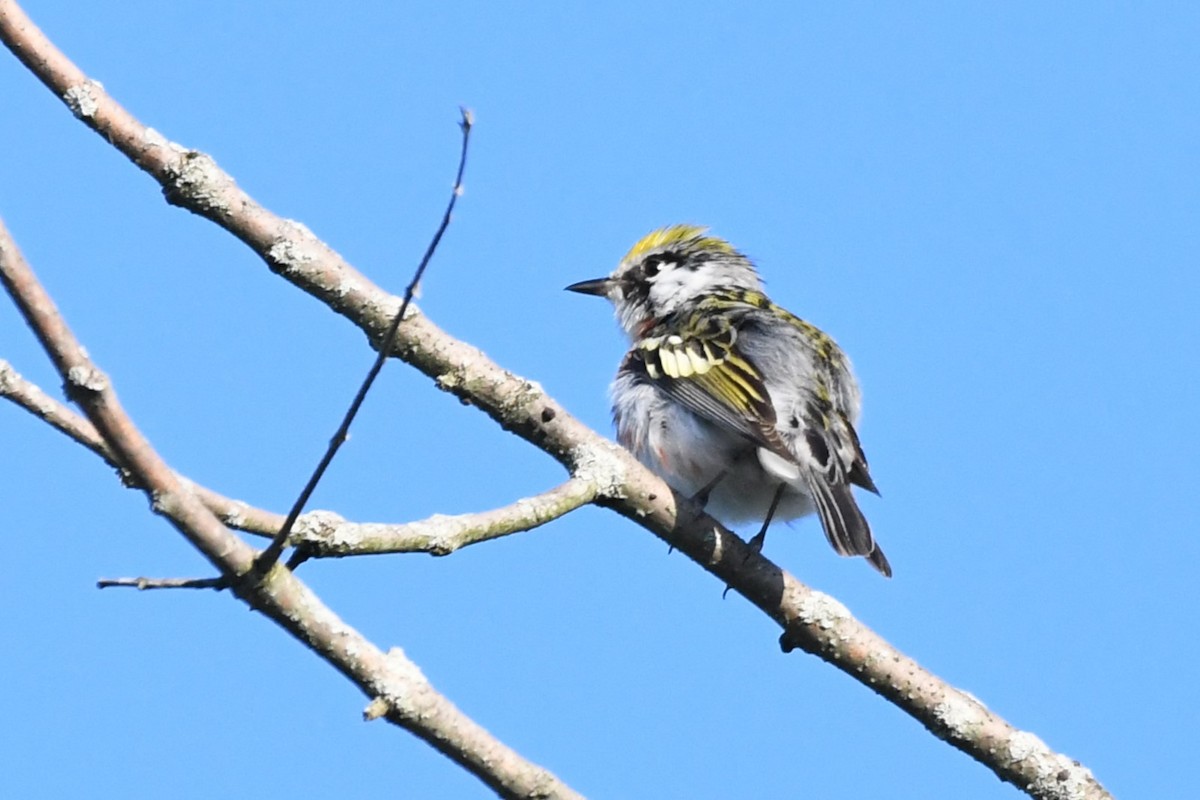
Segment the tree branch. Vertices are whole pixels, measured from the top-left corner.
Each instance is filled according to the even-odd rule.
[[[1086,768],[1055,752],[1031,734],[1012,727],[971,698],[920,667],[852,617],[841,603],[798,582],[672,491],[625,452],[577,421],[534,383],[500,368],[476,348],[450,337],[411,306],[393,352],[434,380],[438,386],[484,411],[504,428],[529,441],[562,463],[572,475],[592,483],[599,503],[615,510],[664,539],[756,605],[785,629],[784,648],[801,647],[827,661],[897,705],[932,731],[1035,798],[1110,798]],[[269,268],[362,328],[373,343],[379,341],[400,304],[376,287],[301,224],[275,216],[253,200],[205,154],[183,148],[142,125],[42,37],[9,0],[0,0],[0,37],[77,116],[161,184],[168,201],[214,221],[247,244],[264,259]]]
[[[124,412],[107,377],[90,360],[17,249],[6,228],[0,222],[0,282],[9,293],[62,376],[69,394],[80,404],[112,454],[146,490],[154,508],[211,562],[236,595],[306,644],[361,688],[377,708],[385,704],[388,718],[428,742],[506,798],[545,797],[579,797],[551,773],[519,757],[437,692],[420,671],[398,648],[385,654],[333,613],[312,591],[284,568],[277,565],[264,577],[254,569],[256,552],[226,529],[164,462]],[[0,3],[0,30],[6,31],[12,4]]]
[[[576,477],[570,480],[544,493],[493,510],[459,515],[435,515],[427,519],[408,523],[356,523],[328,511],[313,511],[300,516],[287,543],[316,558],[419,552],[445,556],[464,547],[539,527],[595,500],[595,484]],[[120,474],[124,483],[131,488],[143,488],[120,464],[90,422],[22,376],[6,361],[0,358],[0,397],[6,398],[101,457]],[[277,536],[285,517],[224,496],[177,473],[177,477],[228,527],[267,537]]]
[[[448,555],[464,547],[538,527],[593,501],[596,497],[596,486],[590,481],[575,476],[553,489],[533,497],[520,499],[507,506],[483,512],[457,515],[435,515],[424,520],[403,524],[359,523],[348,522],[329,512],[313,512],[302,517],[292,538],[292,544],[316,557],[338,557],[393,553],[428,553],[438,556]]]
[[[227,582],[222,578],[155,578],[139,577],[133,578],[101,579],[97,581],[97,588],[128,587],[140,590],[167,589],[215,589],[219,591],[227,588]]]
[[[91,422],[23,377],[4,359],[0,359],[0,396],[29,412],[97,455],[118,472],[124,484],[130,488],[145,489],[137,480],[117,459]],[[176,472],[177,479],[189,488],[211,512],[229,527],[266,536],[274,535],[279,529],[284,519],[282,515],[251,506],[245,502],[227,497],[195,483]]]
[[[591,502],[595,497],[594,487],[584,480],[573,478],[553,489],[531,498],[523,498],[507,506],[484,512],[451,516],[435,515],[424,520],[405,524],[359,523],[348,522],[332,512],[316,511],[301,516],[289,541],[311,557],[339,557],[396,553],[427,553],[437,556],[448,555],[464,547],[537,527]],[[99,579],[98,588],[129,587],[141,590],[182,588],[223,590],[227,586],[222,578],[138,578]]]

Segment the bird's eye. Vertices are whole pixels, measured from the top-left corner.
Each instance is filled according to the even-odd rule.
[[[659,273],[666,260],[662,255],[653,255],[646,258],[643,264],[643,269],[644,275],[648,278],[653,278]]]

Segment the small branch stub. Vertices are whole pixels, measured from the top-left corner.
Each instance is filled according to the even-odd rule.
[[[363,720],[367,722],[373,721],[383,717],[390,711],[390,704],[381,697],[377,697],[363,710]]]

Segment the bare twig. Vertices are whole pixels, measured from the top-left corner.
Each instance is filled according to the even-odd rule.
[[[164,462],[124,412],[107,377],[90,360],[17,249],[6,228],[0,222],[0,283],[9,293],[62,376],[69,394],[80,404],[114,456],[146,490],[156,512],[166,517],[214,566],[237,595],[318,653],[371,697],[387,703],[388,718],[412,732],[475,775],[504,798],[579,797],[552,774],[518,756],[438,693],[414,664],[395,648],[386,655],[329,609],[290,572],[278,566],[262,577],[254,571],[254,551],[224,527]],[[13,4],[0,0],[0,35],[9,36]]]
[[[461,147],[458,165],[451,195],[437,229],[405,290],[401,303],[377,350],[377,356],[317,467],[289,512],[282,527],[256,561],[256,569],[264,574],[275,564],[286,544],[296,521],[341,445],[346,441],[350,427],[390,353],[398,330],[406,314],[422,277],[451,220],[454,207],[461,194],[473,116],[467,108],[461,108]],[[306,554],[301,550],[287,565],[293,569],[305,560]]]
[[[23,409],[36,416],[99,456],[111,466],[121,472],[122,468],[94,427],[89,421],[47,394],[36,385],[22,377],[6,360],[0,358],[0,396],[10,400]]]
[[[462,548],[540,526],[593,501],[597,495],[594,484],[581,478],[573,477],[557,487],[537,496],[521,499],[507,506],[483,512],[450,516],[436,515],[427,519],[405,524],[350,523],[329,512],[312,512],[301,517],[291,541],[313,557],[337,557],[392,553],[428,553],[439,556],[447,555]]]
[[[139,577],[135,578],[101,579],[97,580],[97,588],[128,587],[140,590],[167,589],[215,589],[219,591],[227,588],[227,582],[222,578],[155,578]]]
[[[0,359],[0,395],[39,418],[96,454],[117,471],[126,485],[132,488],[142,488],[111,451],[91,422],[20,375],[7,361]],[[279,530],[284,519],[282,515],[251,506],[242,501],[226,497],[177,474],[178,478],[228,527],[271,537]]]
[[[624,452],[583,425],[533,383],[499,367],[478,350],[446,334],[412,307],[398,335],[394,353],[435,380],[437,385],[484,411],[506,430],[518,434],[562,463],[573,474],[595,485],[599,501],[667,541],[751,601],[787,631],[785,647],[801,645],[885,697],[930,729],[1033,797],[1049,800],[1094,800],[1111,797],[1086,769],[987,711],[978,702],[920,667],[850,616],[844,607],[779,569],[709,517],[699,513]],[[0,39],[87,124],[162,184],[168,200],[220,224],[258,253],[274,271],[361,327],[374,342],[394,318],[397,304],[304,227],[274,215],[255,202],[206,155],[180,147],[143,126],[40,36],[10,0],[0,0]]]
[[[313,511],[299,516],[287,543],[316,558],[398,553],[425,553],[447,555],[469,545],[536,528],[596,499],[595,483],[574,476],[556,488],[530,498],[524,498],[499,509],[459,515],[435,515],[427,519],[401,524],[352,522],[328,511]],[[89,449],[118,471],[127,487],[140,488],[133,476],[119,464],[91,422],[20,375],[8,362],[0,358],[0,397],[6,398]],[[275,537],[283,522],[284,516],[217,493],[176,473],[177,477],[228,527],[267,537]]]

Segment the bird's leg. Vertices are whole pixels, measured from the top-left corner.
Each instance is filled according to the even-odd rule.
[[[761,553],[767,530],[776,512],[787,484],[781,483],[775,493],[760,531],[747,543],[752,553]],[[723,600],[733,586],[728,583],[722,595]],[[749,560],[751,553],[747,553],[744,563]]]
[[[711,480],[698,491],[690,497],[691,501],[696,504],[703,510],[707,504],[711,493],[717,485],[727,474],[729,470],[722,470]],[[669,544],[668,554],[674,553],[674,548],[673,544]]]
[[[691,500],[698,505],[702,510],[707,504],[711,493],[719,483],[727,474],[728,470],[722,470],[718,474],[691,497]]]
[[[775,493],[760,531],[748,542],[748,546],[756,553],[760,552],[763,546],[765,540],[765,536],[778,507],[787,484],[781,483]]]

